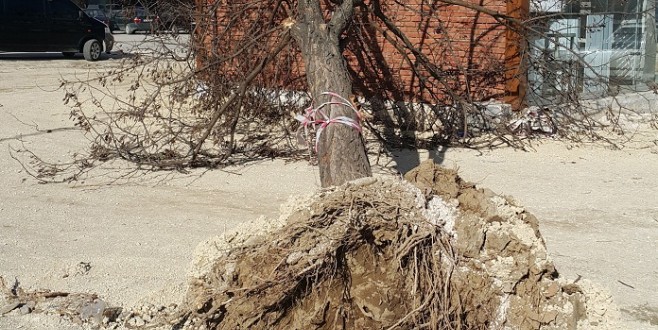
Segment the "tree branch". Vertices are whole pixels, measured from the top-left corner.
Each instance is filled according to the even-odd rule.
[[[500,12],[479,5],[464,1],[460,0],[439,0],[442,2],[448,4],[456,5],[486,14],[498,19],[501,19],[518,28],[523,26],[523,21]]]
[[[312,23],[309,21],[316,20],[320,21],[323,19],[322,10],[320,5],[320,1],[314,0],[299,0],[297,8],[298,8],[298,21],[303,21],[306,23]]]
[[[214,112],[210,122],[204,134],[199,141],[194,149],[192,156],[192,160],[194,161],[199,153],[202,146],[224,111],[239,97],[243,97],[248,87],[255,78],[262,72],[266,65],[276,57],[289,43],[292,39],[290,34],[287,30],[277,45],[247,76],[239,85],[240,87],[238,92],[234,93]]]
[[[347,26],[352,19],[354,13],[354,9],[355,5],[354,0],[346,0],[342,2],[342,3],[334,13],[331,18],[329,23],[330,29],[336,36],[340,36]]]

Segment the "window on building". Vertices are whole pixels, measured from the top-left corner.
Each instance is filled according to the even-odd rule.
[[[655,65],[656,39],[655,27],[658,11],[655,0],[530,0],[545,4],[531,6],[534,21],[539,22],[536,35],[531,42],[531,71],[528,78],[531,86],[544,96],[556,95],[569,90],[575,93],[605,94],[611,85],[621,85],[642,88],[643,83],[655,80]]]

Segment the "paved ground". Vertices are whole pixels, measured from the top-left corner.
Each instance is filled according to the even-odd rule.
[[[88,145],[84,135],[73,127],[69,115],[70,109],[63,103],[59,80],[115,66],[123,55],[117,51],[101,62],[89,63],[80,58],[64,59],[60,54],[0,54],[0,154],[0,181],[3,185],[0,195],[0,275],[19,280],[24,287],[72,291],[96,292],[113,304],[128,306],[147,300],[163,304],[178,301],[184,292],[185,275],[196,244],[241,222],[261,216],[275,217],[280,204],[290,196],[314,191],[319,185],[317,169],[304,163],[264,162],[246,167],[161,178],[152,176],[121,185],[95,185],[104,181],[102,176],[80,185],[43,185],[28,177],[19,163],[10,157],[11,149],[27,148],[50,160],[63,161]],[[622,150],[612,150],[602,145],[578,145],[548,140],[536,145],[534,151],[524,152],[507,149],[480,152],[458,149],[432,153],[433,158],[444,165],[458,167],[463,177],[502,194],[511,195],[537,215],[549,250],[562,276],[588,278],[608,288],[624,313],[625,329],[658,329],[658,166],[658,131],[628,121],[626,129],[637,130],[632,143]],[[0,329],[78,329],[53,318],[11,315],[0,319]],[[376,168],[380,175],[410,168],[430,155],[411,151],[398,153],[390,162],[382,161]],[[117,50],[136,52],[131,46],[140,45],[140,51],[148,51],[142,35],[130,36],[118,34]],[[74,271],[80,262],[90,263],[90,270],[79,274]]]

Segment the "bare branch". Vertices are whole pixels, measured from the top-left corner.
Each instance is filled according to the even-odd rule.
[[[331,18],[329,23],[330,29],[337,37],[341,35],[352,20],[354,13],[354,7],[355,5],[354,0],[344,0],[336,10],[333,14]]]
[[[273,49],[271,53],[260,62],[260,64],[253,69],[239,86],[238,92],[234,93],[224,102],[220,108],[216,110],[212,117],[204,135],[200,139],[193,151],[192,159],[195,160],[203,144],[210,134],[215,125],[224,111],[237,100],[243,98],[252,81],[262,72],[266,65],[276,57],[282,49],[283,50],[291,41],[291,37],[289,33],[285,32],[277,46]]]

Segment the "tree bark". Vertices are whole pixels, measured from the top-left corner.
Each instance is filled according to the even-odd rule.
[[[325,22],[319,0],[298,0],[298,13],[295,24],[291,28],[291,35],[297,42],[300,48],[305,66],[309,91],[316,106],[325,102],[330,101],[331,97],[322,93],[333,92],[349,100],[352,93],[352,84],[340,46],[340,37],[353,15],[354,5],[352,0],[345,0],[336,9],[329,22]],[[372,175],[367,155],[364,141],[359,131],[344,124],[335,123],[327,126],[320,135],[318,143],[318,157],[321,183],[322,187],[340,185],[348,181]],[[350,108],[340,105],[332,105],[323,109],[325,114],[332,118],[339,116],[345,116],[358,121],[358,115]]]

